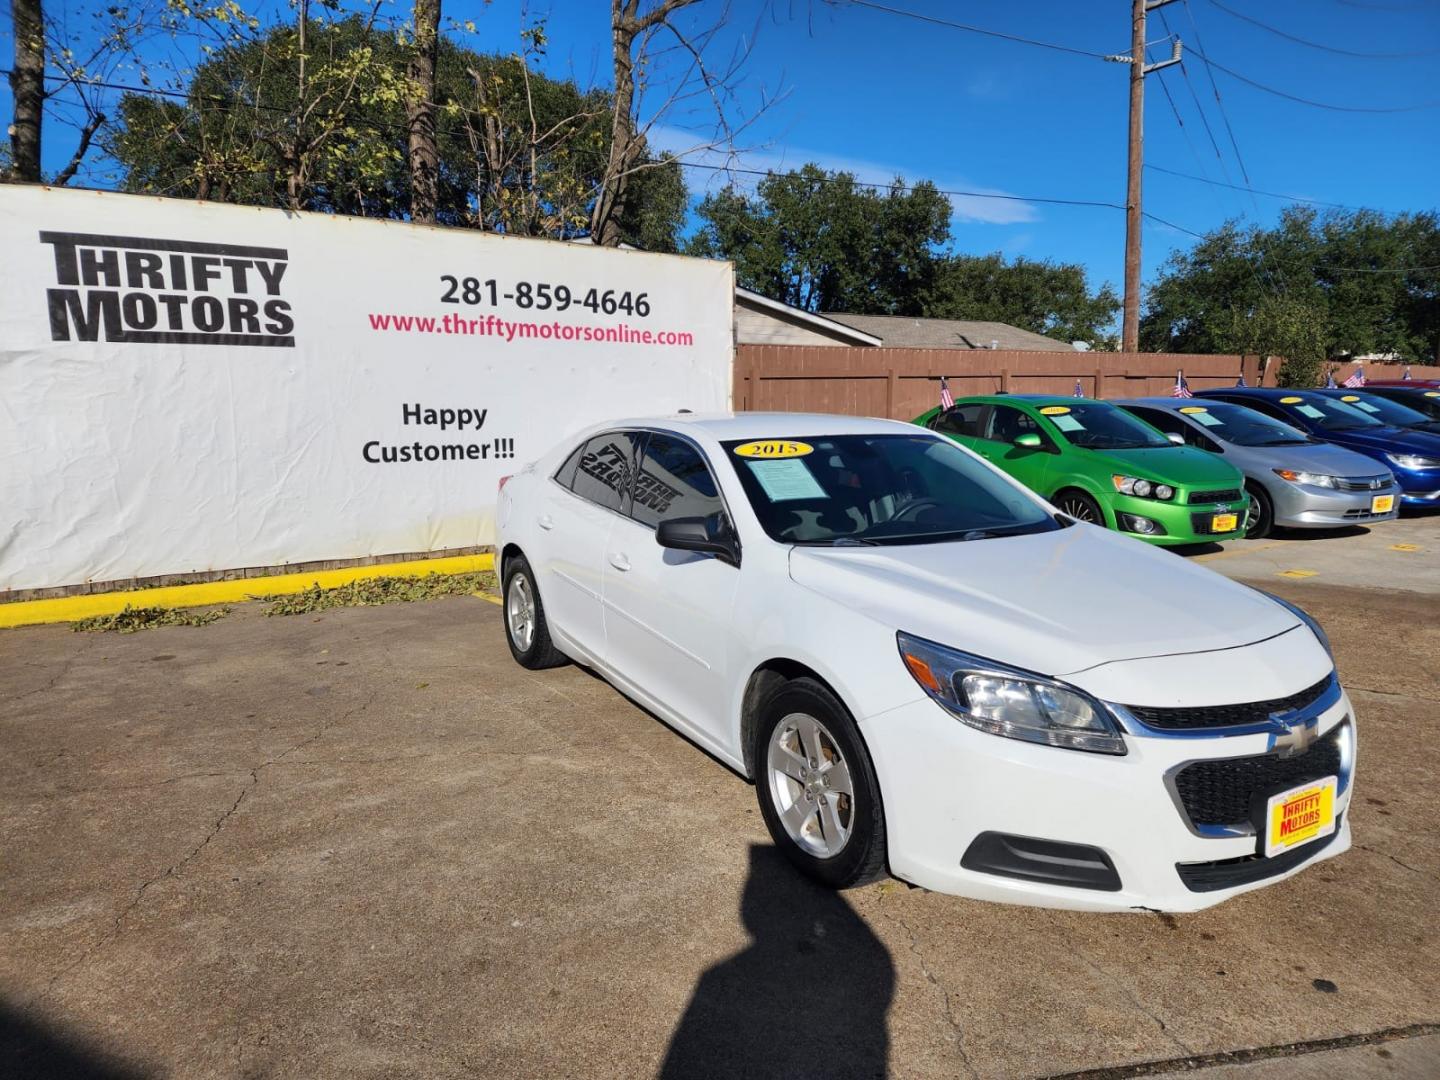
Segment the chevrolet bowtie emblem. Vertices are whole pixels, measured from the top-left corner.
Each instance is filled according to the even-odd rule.
[[[1317,738],[1315,723],[1302,723],[1293,725],[1286,725],[1283,733],[1272,736],[1271,748],[1282,758],[1288,758],[1300,755],[1307,751]]]

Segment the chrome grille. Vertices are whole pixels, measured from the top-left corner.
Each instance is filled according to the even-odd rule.
[[[1367,477],[1346,477],[1338,478],[1338,490],[1353,491],[1373,491],[1382,490],[1390,485],[1390,477],[1386,475]]]

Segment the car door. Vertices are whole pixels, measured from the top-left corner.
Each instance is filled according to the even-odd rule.
[[[680,434],[651,431],[641,454],[627,520],[617,522],[607,541],[604,586],[606,666],[635,692],[673,714],[671,719],[701,741],[719,745],[733,755],[726,707],[730,699],[727,646],[741,569],[713,555],[660,548],[654,533],[662,519],[729,515],[710,466],[699,446]]]
[[[543,564],[537,567],[542,602],[551,623],[596,661],[604,656],[605,638],[602,603],[607,538],[628,505],[629,489],[634,473],[636,432],[612,431],[592,437],[572,454],[548,485],[539,506],[537,524],[545,533]]]
[[[1055,453],[1055,443],[1031,414],[1013,406],[994,404],[982,437],[973,445],[978,453],[1032,490],[1043,494],[1047,492],[1047,478]],[[1043,444],[1038,448],[1017,446],[1014,441],[1023,434],[1036,434]]]

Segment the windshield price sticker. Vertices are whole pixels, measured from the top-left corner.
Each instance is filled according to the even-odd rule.
[[[1361,400],[1358,395],[1343,395],[1340,400],[1349,403],[1353,403]]]
[[[775,459],[796,458],[808,455],[813,452],[813,448],[809,443],[785,440],[763,440],[743,444],[734,448],[733,453],[738,456],[749,458]]]
[[[1199,409],[1194,417],[1196,421],[1207,427],[1222,426],[1224,422],[1207,411],[1208,410]]]
[[[1187,406],[1179,408],[1179,411],[1183,414],[1200,414],[1205,413],[1208,411],[1206,407],[1200,406]]]
[[[1368,402],[1361,401],[1357,398],[1354,403],[1354,407],[1373,414],[1380,411],[1378,407]],[[1351,399],[1345,397],[1344,401],[1350,401]]]
[[[785,460],[752,460],[747,463],[770,502],[829,498],[805,463],[797,458]]]
[[[1084,430],[1084,426],[1076,417],[1069,415],[1059,415],[1052,417],[1054,424],[1063,431],[1077,431]]]
[[[1288,396],[1280,399],[1280,403],[1290,405],[1299,404],[1304,400],[1300,397],[1296,396]]]
[[[1071,408],[1064,406],[1048,406],[1040,409],[1040,414],[1048,416],[1061,416],[1071,413]]]
[[[1324,415],[1323,411],[1311,405],[1305,404],[1301,404],[1297,411],[1313,419],[1323,419]]]
[[[1429,398],[1433,398],[1440,397],[1440,391],[1426,391],[1423,395]]]

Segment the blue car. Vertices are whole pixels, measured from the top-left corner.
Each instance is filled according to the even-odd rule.
[[[1402,404],[1413,410],[1421,412],[1433,419],[1440,420],[1440,388],[1429,386],[1377,386],[1367,385],[1364,390],[1366,394],[1383,398]]]
[[[1378,395],[1368,390],[1343,389],[1321,389],[1316,392],[1348,404],[1364,412],[1385,425],[1433,434],[1440,434],[1440,418],[1433,417],[1415,406]]]
[[[1197,397],[1226,401],[1248,407],[1299,428],[1313,437],[1366,455],[1385,465],[1394,474],[1401,490],[1401,506],[1411,508],[1440,508],[1440,434],[1390,425],[1349,403],[1319,391],[1258,388],[1224,388],[1198,392]]]

